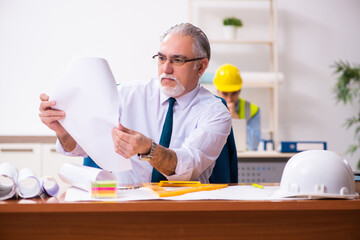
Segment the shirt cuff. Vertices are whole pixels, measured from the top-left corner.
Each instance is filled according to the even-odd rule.
[[[56,145],[56,150],[57,152],[67,156],[77,156],[84,157],[84,158],[88,157],[88,155],[81,147],[81,146],[76,143],[76,146],[73,151],[69,152],[66,151],[62,146],[59,140],[57,138]]]
[[[189,154],[185,151],[181,151],[180,149],[173,149],[175,152],[177,156],[178,162],[177,160],[177,165],[175,170],[175,174],[171,175],[163,175],[170,181],[188,181],[193,180],[195,179],[191,179],[193,168],[189,167],[192,163],[188,161],[185,160],[187,159],[191,159],[191,157],[189,156],[187,157],[185,156]]]

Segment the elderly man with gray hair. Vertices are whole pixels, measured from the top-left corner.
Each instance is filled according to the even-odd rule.
[[[158,71],[158,78],[145,82],[134,82],[123,84],[118,88],[120,101],[119,112],[120,116],[118,126],[112,130],[112,134],[115,151],[124,157],[131,159],[132,170],[117,174],[119,183],[124,184],[138,184],[142,182],[157,182],[161,180],[195,180],[208,183],[216,160],[223,148],[231,129],[231,116],[227,108],[221,101],[199,84],[199,80],[208,66],[210,58],[210,43],[202,30],[188,23],[183,23],[170,28],[161,38],[159,51],[152,57],[157,61]],[[40,117],[43,123],[56,132],[58,138],[57,149],[61,153],[72,156],[84,156],[84,165],[97,166],[87,154],[57,121],[65,117],[65,113],[51,108],[57,105],[45,94],[41,94]]]

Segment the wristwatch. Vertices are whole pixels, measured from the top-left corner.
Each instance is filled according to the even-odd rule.
[[[156,148],[156,144],[153,140],[152,142],[151,147],[149,154],[138,154],[139,159],[143,161],[149,161],[153,158],[155,149]]]

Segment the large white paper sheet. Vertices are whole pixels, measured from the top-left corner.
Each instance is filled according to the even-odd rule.
[[[118,110],[119,106],[119,101],[116,83],[106,59],[85,57],[76,57],[69,66],[66,72],[62,77],[56,90],[51,96],[51,100],[56,101],[56,108],[65,111],[66,115],[65,119],[59,121],[62,125],[94,161],[102,168],[106,170],[119,172],[130,170],[131,166],[130,160],[123,157],[115,152],[111,133],[113,128],[118,126],[119,114]]]
[[[267,200],[286,199],[284,198],[275,198],[271,195],[280,188],[277,186],[266,186],[262,189],[249,186],[229,186],[229,187],[216,190],[208,191],[201,191],[197,192],[189,193],[183,195],[171,197],[159,197],[155,195],[152,191],[148,189],[143,187],[138,189],[130,190],[118,190],[118,198],[106,199],[97,199],[91,198],[91,193],[80,189],[71,187],[67,189],[65,200],[70,202],[77,201],[115,201],[120,202],[124,201],[145,200],[190,200]]]

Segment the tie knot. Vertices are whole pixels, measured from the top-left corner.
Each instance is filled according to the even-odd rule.
[[[174,103],[175,103],[176,99],[172,97],[170,97],[169,100],[169,107],[173,107]]]

